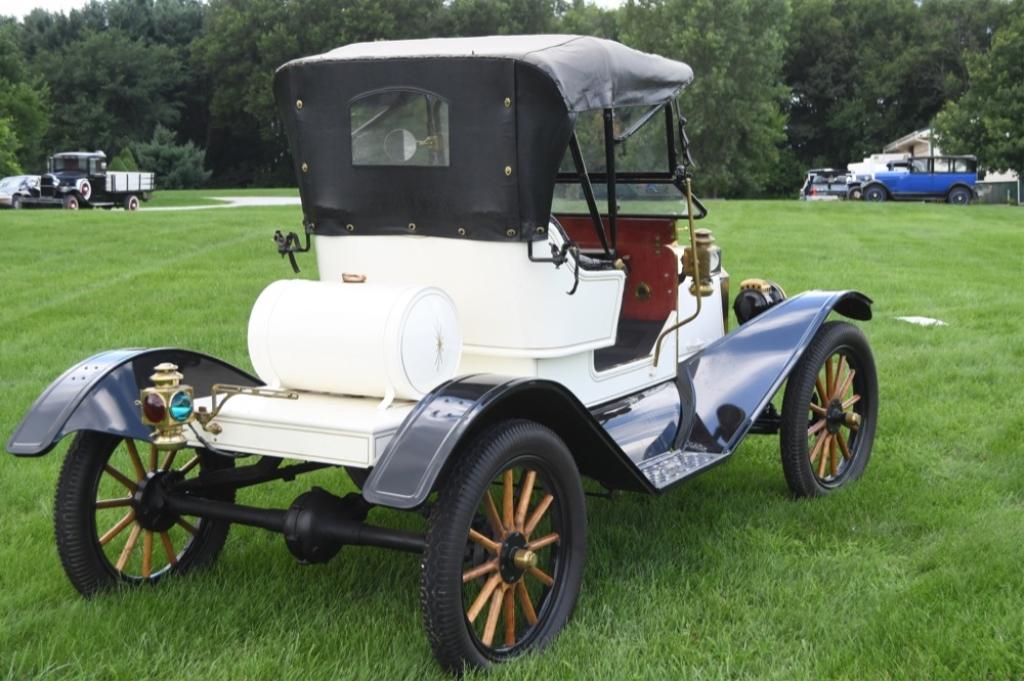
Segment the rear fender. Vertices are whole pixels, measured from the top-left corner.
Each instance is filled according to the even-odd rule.
[[[683,362],[680,368],[688,373],[694,386],[696,419],[693,426],[676,446],[688,451],[727,454],[734,450],[789,375],[830,313],[834,311],[851,318],[866,321],[871,319],[871,299],[856,291],[809,291],[779,303]]]
[[[211,356],[183,349],[161,348],[157,349],[124,349],[101,352],[73,366],[54,381],[36,400],[13,433],[6,446],[8,452],[20,456],[36,456],[46,454],[64,435],[81,430],[92,430],[135,439],[149,439],[151,428],[142,423],[137,402],[140,389],[151,385],[149,378],[157,364],[168,361],[176,364],[185,377],[184,382],[193,387],[197,397],[209,395],[213,384],[224,383],[252,386],[263,385],[260,381],[246,372]]]
[[[612,488],[650,492],[655,490],[622,450],[579,400],[566,388],[557,382],[528,378],[512,378],[487,374],[460,377],[441,385],[423,399],[406,418],[371,472],[363,488],[363,496],[369,503],[403,509],[415,508],[423,503],[452,462],[457,459],[459,449],[489,425],[505,419],[518,418],[533,420],[549,427],[563,439],[573,455],[582,474],[597,480]]]

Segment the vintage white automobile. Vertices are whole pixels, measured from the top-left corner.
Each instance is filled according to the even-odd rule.
[[[711,232],[693,224],[708,213],[690,191],[690,157],[677,97],[693,77],[688,65],[587,36],[543,35],[354,44],[284,64],[276,74],[275,92],[299,181],[305,234],[277,234],[278,251],[291,259],[314,246],[320,279],[272,282],[254,303],[247,332],[254,375],[197,351],[164,348],[105,351],[70,368],[39,397],[6,446],[20,457],[41,455],[75,432],[58,484],[55,517],[59,556],[74,587],[87,596],[120,584],[152,582],[214,561],[232,522],[283,533],[288,549],[303,563],[327,562],[346,543],[422,553],[422,604],[427,633],[439,663],[450,671],[486,666],[547,645],[564,626],[578,600],[586,546],[585,477],[608,489],[658,494],[728,459],[748,433],[780,433],[782,466],[789,486],[799,496],[822,496],[859,477],[867,463],[876,426],[877,380],[869,344],[857,326],[827,319],[831,313],[870,320],[870,299],[855,291],[810,291],[789,298],[770,280],[745,280],[732,302],[721,253]],[[236,489],[327,467],[343,468],[361,491],[340,497],[315,487],[282,510],[236,505]],[[365,522],[374,506],[421,511],[428,517],[423,533],[394,531]],[[780,411],[771,400],[786,385]],[[729,331],[730,304],[740,325]]]

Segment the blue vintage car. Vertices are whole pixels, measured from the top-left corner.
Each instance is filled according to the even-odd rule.
[[[867,201],[879,201],[904,199],[944,201],[948,203],[966,205],[976,196],[975,187],[977,179],[977,162],[975,156],[934,156],[930,157],[915,157],[888,164],[888,171],[876,173],[863,187],[862,198]]]

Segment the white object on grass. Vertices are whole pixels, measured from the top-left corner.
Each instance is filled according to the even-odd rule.
[[[940,326],[948,326],[948,324],[942,320],[920,316],[900,316],[895,319],[902,321],[921,326],[929,327]]]

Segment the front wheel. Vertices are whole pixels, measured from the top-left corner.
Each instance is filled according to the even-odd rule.
[[[73,210],[77,210],[80,208],[80,204],[79,200],[77,196],[73,194],[66,194],[63,199],[63,205],[65,209]]]
[[[482,668],[548,645],[566,624],[579,594],[585,555],[586,507],[580,477],[568,448],[553,431],[533,421],[513,420],[501,422],[479,435],[460,457],[442,485],[431,513],[422,566],[421,601],[426,630],[437,661],[446,669],[458,674],[467,668]]]
[[[824,496],[862,475],[870,456],[877,421],[878,388],[875,364],[867,340],[859,328],[847,322],[827,322],[821,327],[788,379],[784,397],[780,440],[782,465],[789,488],[798,497]]]
[[[173,484],[204,471],[233,466],[233,461],[204,451],[159,453],[151,444],[85,430],[77,435],[67,453],[58,481],[54,517],[57,548],[65,571],[73,586],[86,597],[121,584],[153,583],[168,574],[181,573],[211,563],[223,547],[230,523],[181,516],[147,503],[154,495],[151,489],[160,485]],[[228,490],[215,497],[223,501],[233,501],[235,492]]]
[[[862,192],[861,188],[857,187],[858,188],[853,188],[849,190],[848,197],[849,200],[861,200],[863,192]]]
[[[971,202],[972,196],[971,191],[963,187],[954,187],[949,193],[947,197],[947,203],[957,205],[967,205]]]
[[[879,202],[886,201],[888,197],[886,190],[879,186],[872,186],[863,191],[863,200],[874,202]]]

